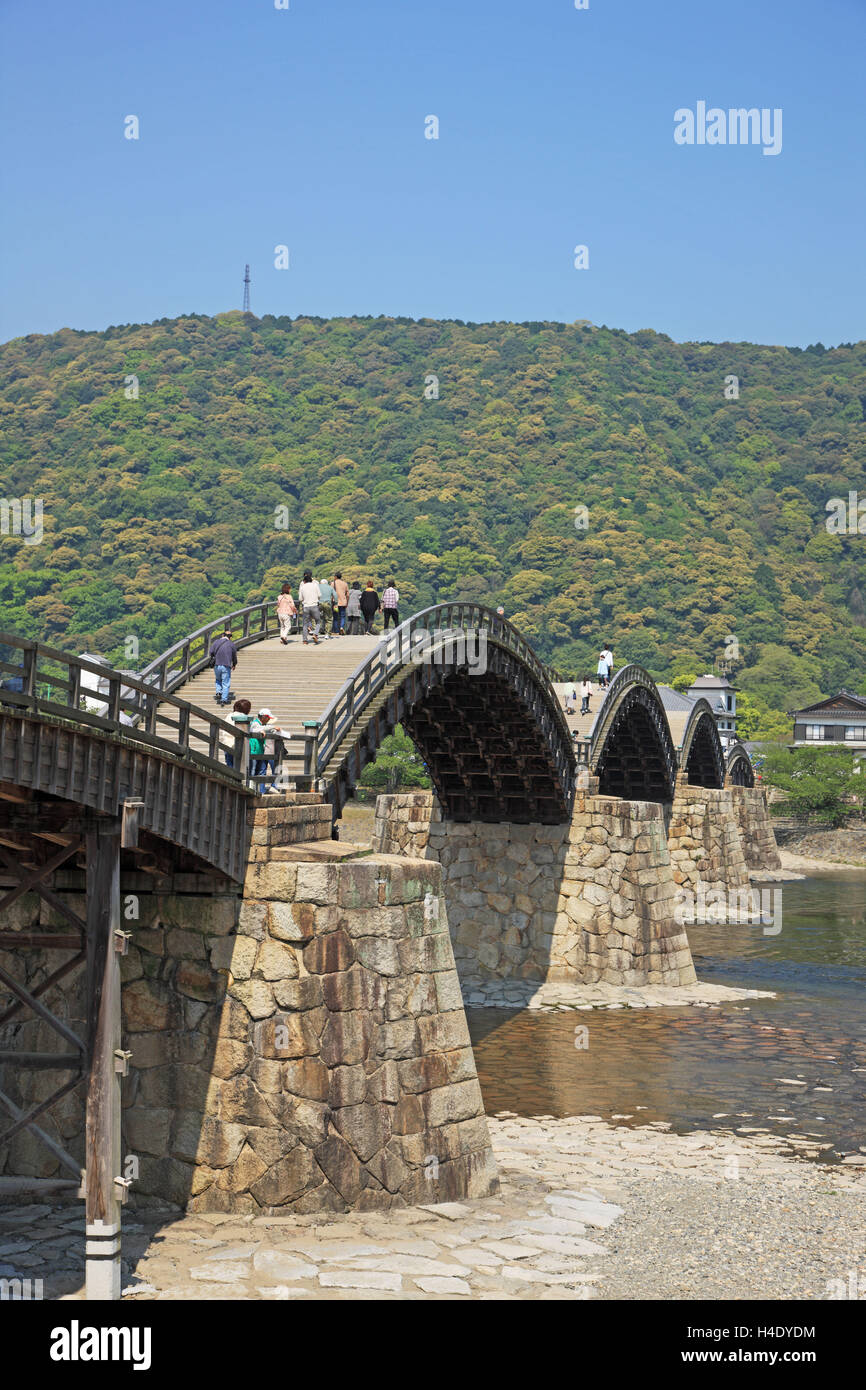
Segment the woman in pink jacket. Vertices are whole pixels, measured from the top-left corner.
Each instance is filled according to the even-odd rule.
[[[290,585],[286,583],[282,587],[276,606],[276,610],[279,622],[280,634],[280,639],[283,645],[287,645],[293,622],[297,612],[296,606],[291,593]]]

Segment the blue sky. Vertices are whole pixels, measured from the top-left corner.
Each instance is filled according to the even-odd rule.
[[[2,292],[0,338],[241,308],[243,263],[250,264],[254,313],[385,314],[486,320],[585,319],[631,330],[649,326],[681,339],[833,344],[866,336],[863,262],[866,10],[865,0],[734,0],[724,5],[595,0],[579,12],[569,0],[297,0],[279,11],[272,0],[63,0],[2,0],[0,114]],[[710,106],[783,109],[783,143],[776,157],[753,145],[677,146],[673,112],[702,100]],[[290,269],[274,269],[276,245],[289,246]],[[140,117],[140,139],[123,138],[127,115]],[[572,265],[577,244],[589,247],[589,270]],[[439,140],[424,139],[427,115],[439,117]]]

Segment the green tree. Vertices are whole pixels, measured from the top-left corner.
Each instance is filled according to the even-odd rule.
[[[774,815],[789,814],[797,821],[804,824],[812,820],[829,823],[835,828],[862,813],[864,798],[864,774],[856,768],[851,752],[819,748],[792,749],[770,749],[761,768],[762,781],[785,792],[785,801],[773,803]]]
[[[771,709],[758,697],[740,692],[737,697],[737,732],[740,739],[749,740],[783,741],[792,737],[792,722],[788,715],[781,711]]]
[[[374,761],[365,768],[360,779],[360,786],[387,793],[393,793],[405,788],[429,788],[432,782],[424,770],[424,765],[419,753],[401,725],[397,725],[394,733],[384,739]]]

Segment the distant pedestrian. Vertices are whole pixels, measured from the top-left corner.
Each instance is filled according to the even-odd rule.
[[[576,689],[573,684],[566,689],[565,696],[565,711],[566,715],[572,715],[576,712],[577,694]]]
[[[239,700],[234,703],[232,712],[228,718],[229,724],[233,726],[231,730],[220,731],[220,743],[224,750],[225,763],[230,768],[234,767],[235,736],[237,732],[247,732],[250,721],[251,704],[249,700]]]
[[[209,650],[210,661],[214,669],[216,686],[215,697],[217,703],[225,707],[229,702],[232,671],[237,667],[237,649],[231,638],[231,628],[227,626],[222,635],[214,639]]]
[[[280,631],[280,639],[283,645],[287,645],[293,622],[297,612],[290,585],[286,583],[282,587],[276,606],[276,610],[278,618]]]
[[[323,637],[330,639],[331,634],[327,630],[328,619],[336,602],[336,594],[329,580],[319,580],[318,584],[320,595],[320,605],[321,617],[320,632]]]
[[[347,608],[350,594],[349,586],[343,578],[341,572],[336,572],[333,584],[337,597],[337,635],[345,635],[346,629]]]
[[[365,624],[365,635],[371,635],[376,615],[381,607],[380,599],[374,587],[372,580],[368,580],[360,600],[360,605]]]
[[[606,689],[610,681],[612,670],[613,657],[610,651],[606,642],[599,656],[597,667],[597,672],[599,683],[602,689]]]
[[[395,628],[399,626],[399,614],[398,610],[399,598],[399,592],[395,586],[393,579],[389,579],[383,593],[381,603],[384,619],[383,631],[388,631],[389,622],[393,622]]]
[[[583,715],[590,713],[590,699],[593,693],[591,679],[586,675],[581,682],[581,708],[580,713]]]
[[[360,635],[362,616],[360,603],[362,595],[359,581],[354,581],[349,592],[346,613],[346,618],[350,635]]]
[[[308,644],[309,639],[308,635],[311,631],[314,644],[318,644],[318,628],[320,617],[320,589],[318,583],[314,581],[310,570],[306,570],[301,584],[299,588],[299,596],[303,609],[303,644]]]

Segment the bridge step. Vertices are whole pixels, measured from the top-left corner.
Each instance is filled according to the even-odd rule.
[[[271,709],[277,723],[289,731],[302,732],[304,721],[318,720],[336,693],[374,648],[380,638],[348,637],[324,641],[304,647],[300,638],[293,637],[285,648],[277,638],[251,644],[241,649],[232,683],[234,699],[249,698],[254,713],[264,707]],[[177,689],[177,695],[208,711],[219,708],[214,703],[214,675],[212,669],[206,669]]]

